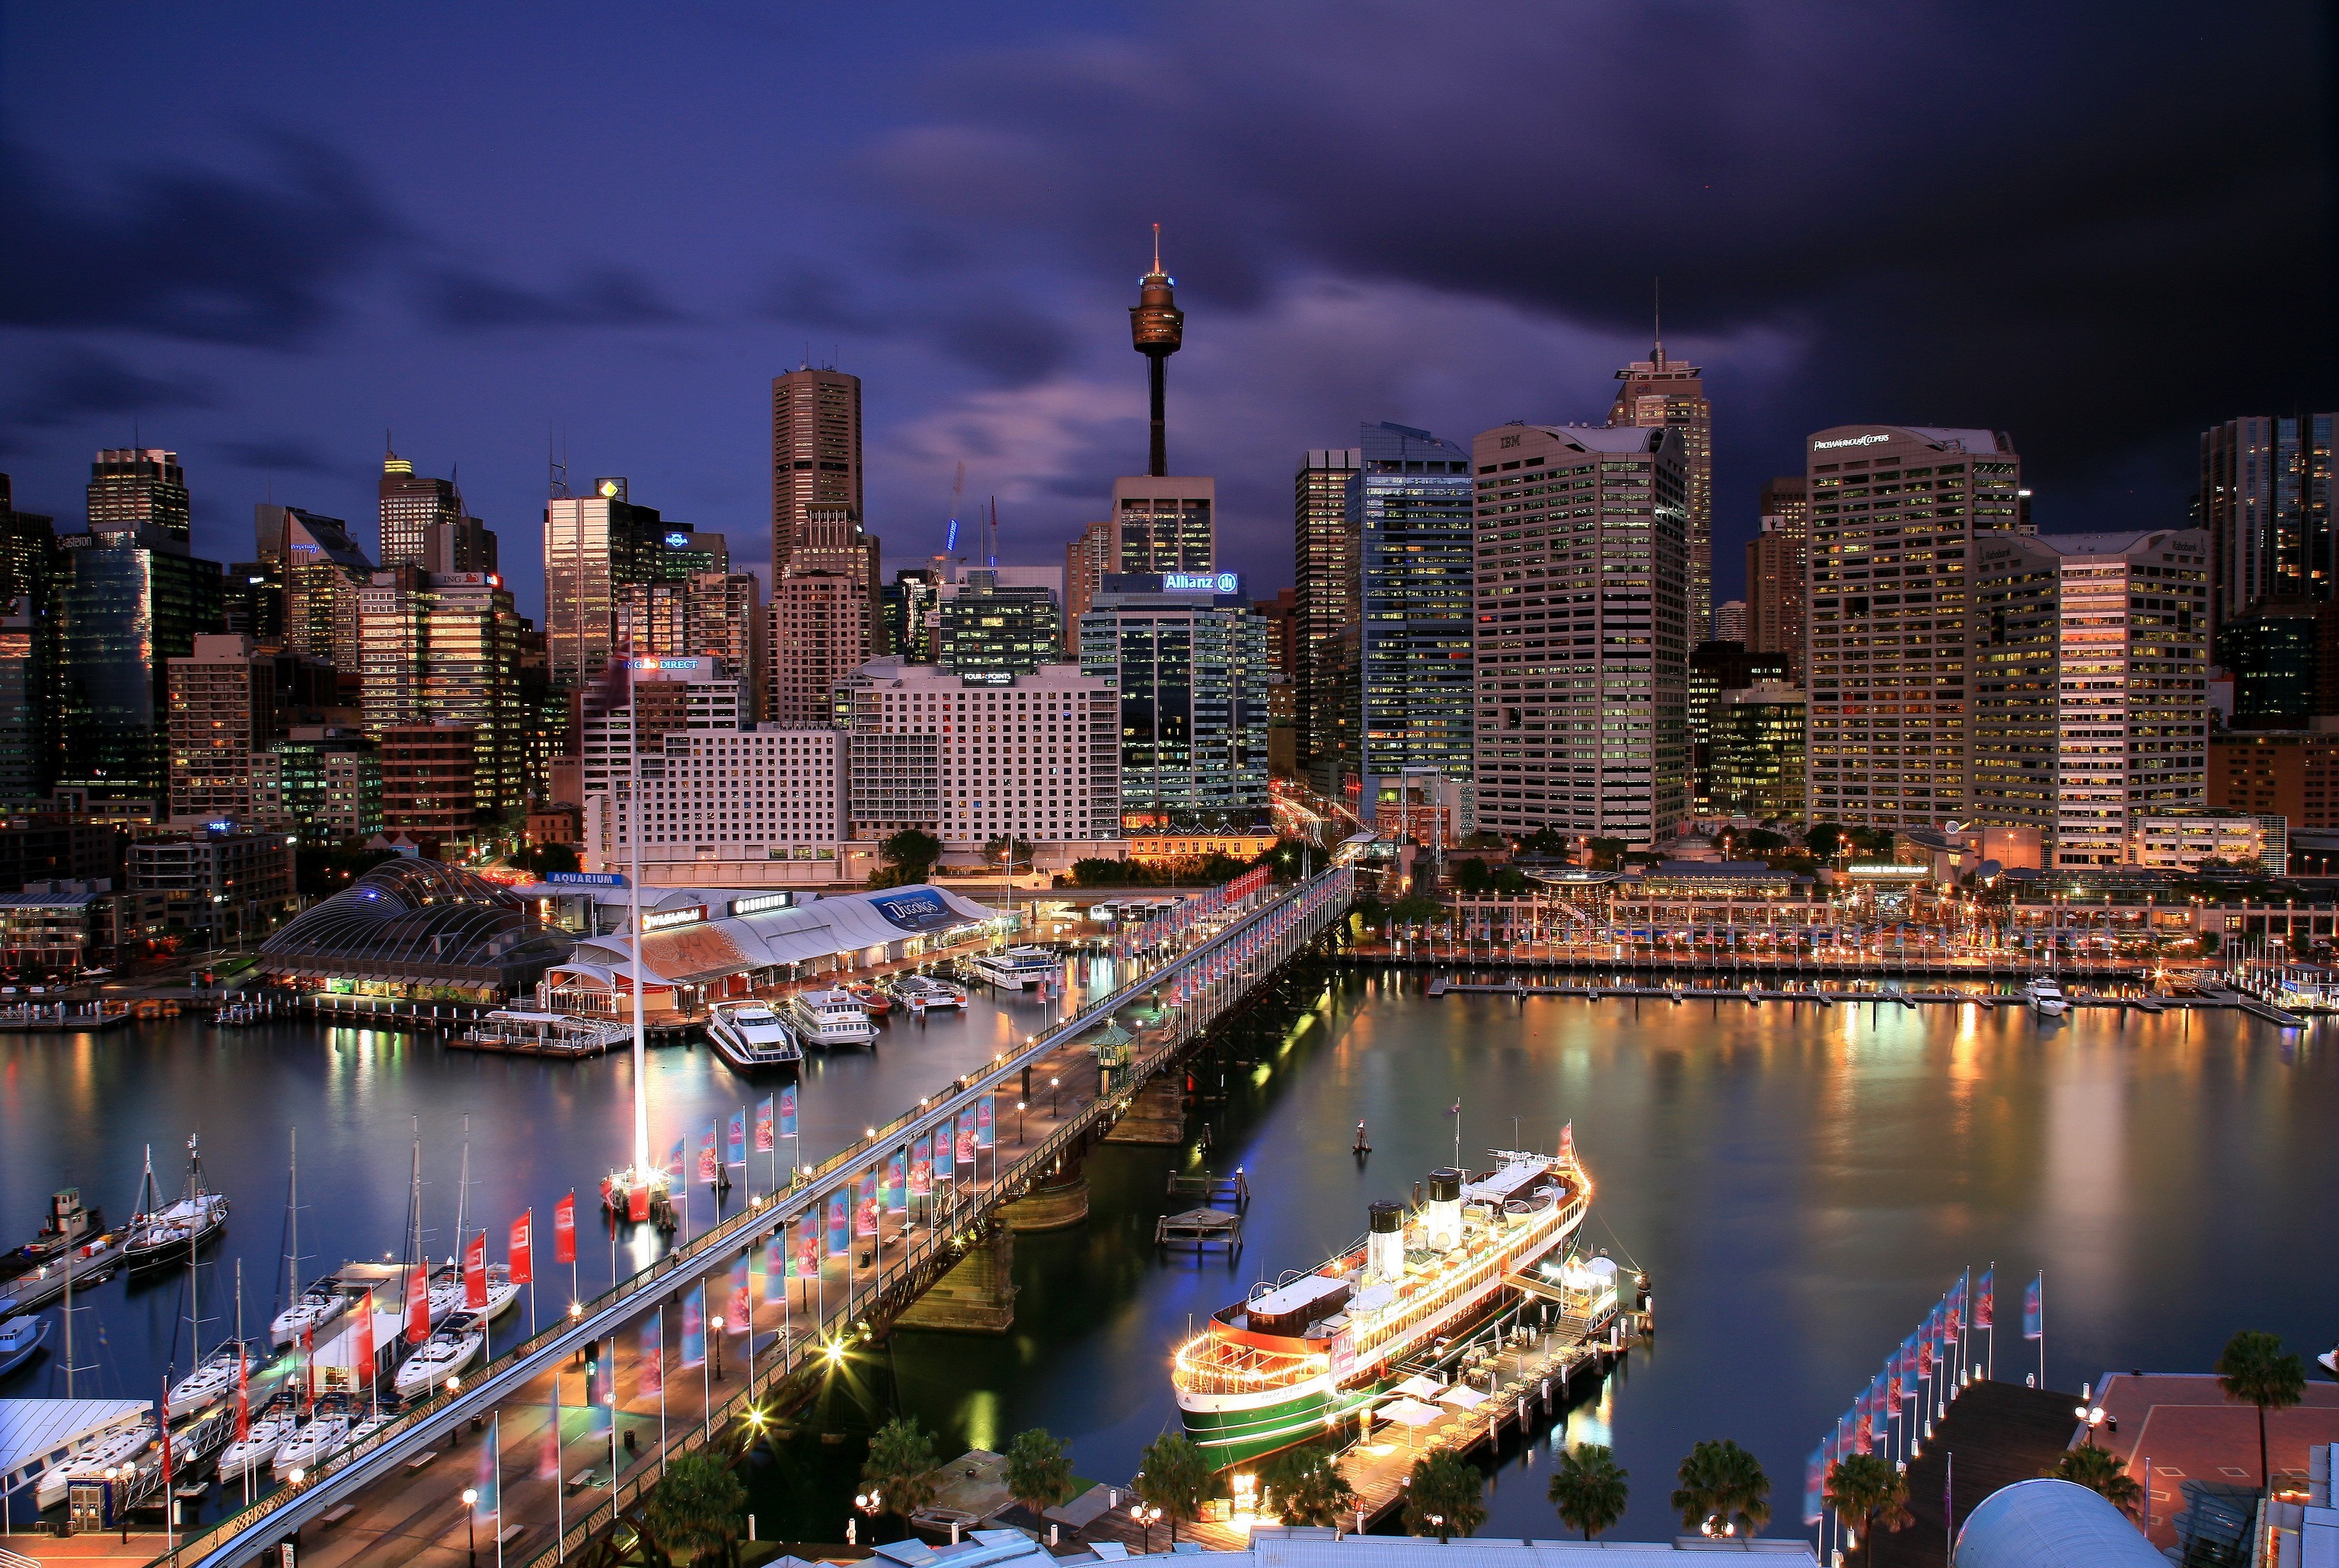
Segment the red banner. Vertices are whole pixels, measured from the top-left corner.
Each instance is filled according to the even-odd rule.
[[[1228,902],[1236,902],[1266,886],[1271,878],[1267,867],[1257,867],[1225,884],[1222,894]]]
[[[488,1301],[485,1250],[486,1239],[484,1230],[466,1244],[462,1267],[465,1307],[475,1310],[484,1308]]]
[[[508,1238],[508,1259],[511,1282],[516,1285],[532,1284],[532,1209],[526,1211],[512,1223]]]
[[[407,1282],[405,1307],[406,1334],[410,1344],[419,1345],[429,1338],[430,1329],[428,1272],[426,1265],[417,1264],[410,1272]]]
[[[240,1348],[236,1388],[236,1408],[234,1442],[242,1443],[248,1440],[250,1425],[249,1397],[249,1366],[247,1355]]]
[[[352,1331],[354,1365],[360,1386],[370,1387],[374,1379],[376,1356],[373,1293],[370,1287],[357,1307],[359,1317]]]
[[[635,1222],[646,1221],[648,1218],[651,1194],[646,1183],[630,1188],[628,1212],[630,1219]]]
[[[573,1189],[555,1206],[555,1261],[558,1264],[574,1264],[576,1260],[576,1198]]]

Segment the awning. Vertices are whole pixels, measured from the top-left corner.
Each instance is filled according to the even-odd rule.
[[[1441,1386],[1436,1381],[1426,1376],[1417,1375],[1398,1385],[1392,1392],[1399,1395],[1423,1399],[1435,1399],[1437,1395]]]
[[[1456,1384],[1444,1390],[1437,1397],[1439,1403],[1466,1410],[1473,1409],[1487,1401],[1488,1396],[1466,1385]]]

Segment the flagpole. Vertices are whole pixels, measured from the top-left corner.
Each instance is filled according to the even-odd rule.
[[[2046,1338],[2043,1276],[2043,1266],[2038,1272],[2038,1283],[2039,1332],[2039,1386],[2043,1392],[2048,1386],[2046,1368]]]
[[[490,1441],[494,1479],[494,1521],[496,1528],[496,1557],[498,1568],[503,1568],[503,1532],[501,1506],[500,1447],[500,1409],[495,1412],[491,1421]]]
[[[553,1477],[556,1505],[556,1562],[565,1563],[565,1455],[562,1443],[561,1411],[558,1396],[559,1371],[556,1368],[552,1379],[551,1435],[555,1460],[555,1469]]]
[[[666,1473],[667,1439],[666,1413],[663,1358],[666,1339],[663,1317],[664,1306],[662,1302],[656,1314],[658,1326],[660,1450],[661,1476]]]

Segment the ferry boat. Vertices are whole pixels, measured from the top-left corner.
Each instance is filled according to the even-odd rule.
[[[399,1368],[394,1382],[394,1390],[401,1401],[427,1397],[443,1386],[447,1378],[466,1369],[481,1353],[486,1335],[484,1317],[467,1313],[455,1316],[438,1330]]]
[[[0,1378],[4,1378],[22,1366],[43,1348],[49,1330],[49,1319],[24,1314],[0,1322]]]
[[[939,978],[917,974],[905,974],[893,978],[888,988],[894,1000],[912,1010],[963,1009],[968,1005],[968,994],[964,989]]]
[[[1060,977],[1063,962],[1058,955],[1044,948],[1023,946],[1008,948],[1003,952],[970,955],[963,962],[976,976],[994,986],[1024,991]]]
[[[824,1049],[865,1044],[874,1040],[877,1030],[862,1006],[850,993],[838,989],[800,992],[786,1001],[787,1016],[805,1043]]]
[[[192,1251],[212,1240],[223,1228],[230,1207],[227,1197],[205,1189],[197,1137],[188,1139],[189,1169],[184,1196],[167,1206],[158,1208],[149,1148],[138,1209],[128,1228],[123,1249],[123,1258],[134,1274],[142,1268],[177,1264],[186,1260]]]
[[[1216,1470],[1228,1468],[1324,1434],[1327,1425],[1376,1399],[1407,1360],[1466,1331],[1518,1287],[1515,1281],[1576,1235],[1587,1208],[1592,1185],[1567,1139],[1559,1156],[1494,1150],[1498,1167],[1475,1179],[1450,1167],[1428,1174],[1428,1202],[1409,1218],[1397,1202],[1375,1202],[1364,1240],[1306,1273],[1291,1273],[1214,1314],[1205,1331],[1178,1347],[1171,1380],[1186,1429]]]
[[[102,1210],[83,1205],[78,1188],[68,1188],[52,1194],[49,1219],[30,1242],[17,1248],[13,1257],[25,1265],[38,1265],[58,1257],[71,1247],[104,1233]]]
[[[2068,1010],[2068,1004],[2057,981],[2044,977],[2031,981],[2026,989],[2026,996],[2031,1006],[2040,1014],[2046,1016],[2058,1016]]]
[[[304,1332],[319,1329],[340,1316],[349,1307],[350,1299],[341,1290],[339,1277],[329,1274],[311,1283],[293,1304],[271,1319],[270,1336],[271,1346],[280,1349],[296,1342]]]
[[[889,995],[876,985],[869,982],[849,982],[842,988],[859,1003],[873,1019],[889,1015],[893,1004]]]
[[[794,1064],[803,1060],[803,1050],[790,1029],[767,1002],[753,1000],[710,1003],[706,1028],[711,1044],[730,1065],[743,1070]]]
[[[167,1390],[165,1415],[167,1419],[177,1420],[222,1399],[233,1391],[239,1366],[243,1364],[250,1351],[241,1341],[232,1339],[222,1342],[195,1371]]]
[[[252,1416],[244,1439],[230,1443],[220,1458],[217,1477],[223,1484],[240,1479],[248,1472],[256,1474],[271,1466],[284,1443],[296,1432],[301,1424],[295,1407],[287,1400],[278,1400]]]

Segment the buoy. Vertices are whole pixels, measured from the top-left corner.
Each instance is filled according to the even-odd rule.
[[[1353,1152],[1358,1156],[1365,1156],[1372,1150],[1367,1138],[1366,1123],[1361,1119],[1357,1125]]]

